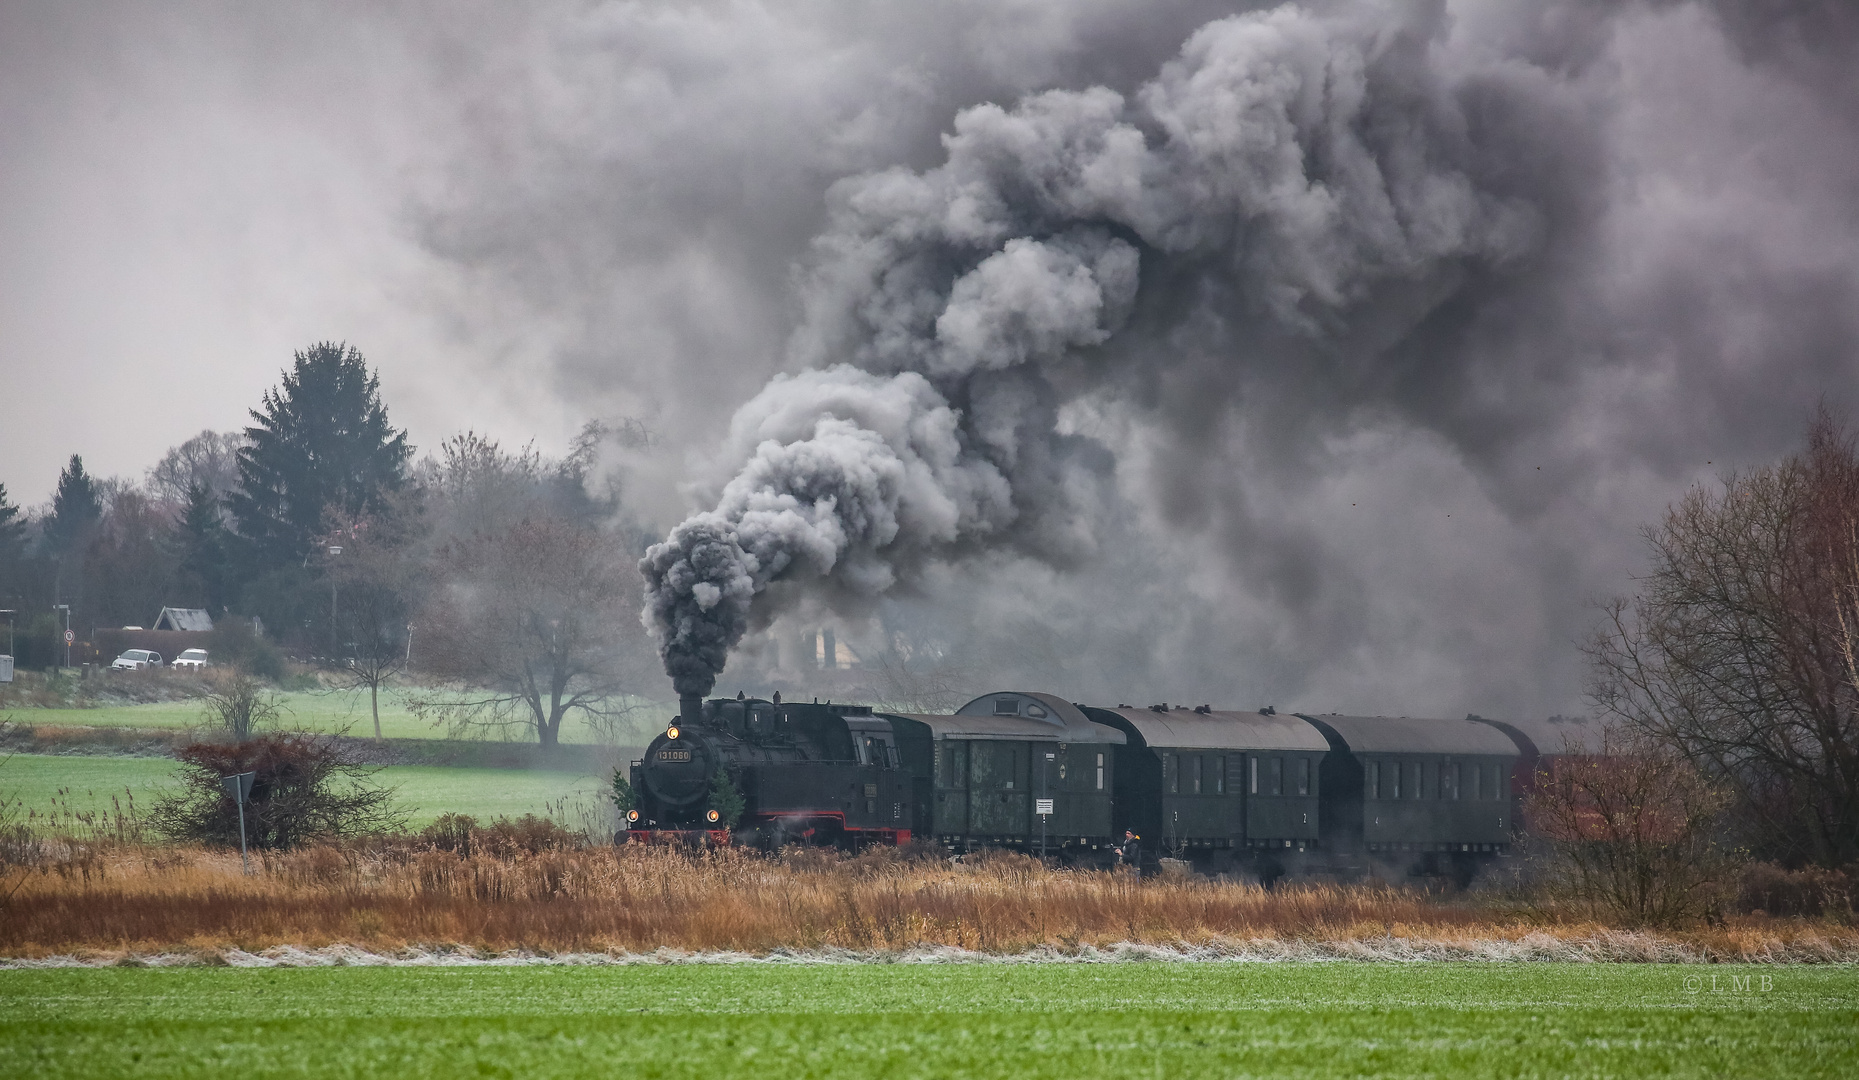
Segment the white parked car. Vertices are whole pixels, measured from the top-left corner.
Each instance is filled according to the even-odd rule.
[[[126,651],[112,662],[111,668],[121,670],[137,670],[162,666],[163,660],[159,653],[147,650],[132,649]]]
[[[178,669],[183,668],[201,669],[207,666],[208,654],[206,650],[200,649],[186,649],[172,661],[170,666]]]

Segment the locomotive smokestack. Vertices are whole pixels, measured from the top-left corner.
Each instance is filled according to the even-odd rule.
[[[701,694],[687,692],[680,695],[680,722],[688,726],[697,723],[703,717],[703,700]]]

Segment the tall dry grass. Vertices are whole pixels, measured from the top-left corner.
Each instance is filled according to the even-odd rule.
[[[774,858],[734,851],[688,853],[659,847],[577,848],[534,836],[478,834],[470,843],[320,847],[261,857],[252,876],[243,876],[236,852],[75,843],[0,877],[0,956],[27,957],[89,952],[149,952],[353,944],[377,951],[415,945],[458,945],[486,950],[587,951],[842,949],[891,952],[941,945],[998,954],[1044,946],[1065,950],[1133,942],[1176,946],[1251,941],[1336,943],[1401,939],[1467,943],[1549,936],[1572,940],[1607,930],[1592,923],[1559,922],[1487,902],[1443,899],[1389,886],[1302,885],[1267,892],[1251,885],[1184,877],[1137,881],[1117,873],[1053,871],[1026,857],[998,853],[962,863],[887,850],[852,858],[811,850]],[[1725,956],[1786,947],[1807,937],[1859,956],[1859,938],[1848,924],[1752,917],[1697,931],[1692,940]]]

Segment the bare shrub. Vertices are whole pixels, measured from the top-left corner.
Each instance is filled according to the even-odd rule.
[[[337,739],[296,733],[272,733],[238,743],[196,743],[181,748],[174,754],[181,763],[180,789],[163,796],[148,817],[156,832],[176,841],[237,846],[240,838],[239,809],[221,785],[221,777],[249,771],[256,773],[244,818],[247,839],[253,848],[285,850],[318,839],[399,831],[405,828],[405,813],[392,807],[394,791],[373,785],[374,768],[361,763]]]
[[[1587,916],[1620,921],[1633,926],[1671,926],[1702,917],[1719,917],[1736,874],[1736,858],[1718,843],[1720,817],[1731,801],[1726,792],[1668,746],[1644,740],[1627,741],[1616,732],[1605,732],[1600,754],[1579,754],[1572,746],[1539,773],[1524,808],[1537,842],[1548,847],[1543,888],[1551,901]]]
[[[235,667],[216,672],[211,678],[209,692],[205,695],[203,712],[209,726],[236,741],[242,742],[249,739],[262,728],[275,726],[284,710],[277,695],[244,669]]]
[[[1761,912],[1773,916],[1832,917],[1851,923],[1859,906],[1859,875],[1851,868],[1836,871],[1813,866],[1792,870],[1770,863],[1756,863],[1746,869],[1738,885],[1737,908],[1744,912]]]

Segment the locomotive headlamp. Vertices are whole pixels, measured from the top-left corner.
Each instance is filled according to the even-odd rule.
[[[639,821],[639,811],[635,810],[628,810],[626,817],[628,822],[630,823]]]
[[[680,734],[679,729],[675,724],[668,727],[666,734],[668,739],[678,739]]]
[[[706,812],[706,820],[712,823],[718,822],[720,818],[719,811],[712,809]]]

